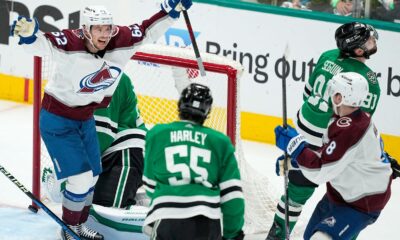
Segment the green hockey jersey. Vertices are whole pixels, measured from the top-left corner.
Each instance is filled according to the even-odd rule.
[[[177,218],[183,219],[199,215],[203,215],[212,219],[223,219],[223,235],[227,238],[235,237],[243,227],[244,221],[244,200],[242,192],[240,176],[236,158],[234,154],[234,148],[227,136],[213,129],[186,121],[180,121],[167,124],[158,124],[150,130],[146,137],[144,172],[143,180],[146,191],[151,199],[150,209],[145,221],[144,225],[148,225],[160,219]]]
[[[139,112],[137,102],[137,97],[130,79],[126,74],[123,74],[110,102],[109,106],[106,108],[97,109],[94,113],[94,117],[96,122],[96,129],[98,136],[101,152],[103,156],[116,151],[129,148],[144,148],[145,140],[145,136],[147,131]]]
[[[333,113],[332,105],[329,98],[327,88],[329,80],[335,75],[342,72],[356,72],[367,78],[369,85],[369,93],[367,99],[362,106],[363,110],[372,114],[374,113],[380,97],[380,87],[375,73],[365,64],[353,58],[341,58],[339,49],[335,49],[323,53],[320,57],[314,70],[305,86],[303,97],[304,102],[297,114],[296,125],[298,131],[306,137],[308,143],[317,147],[322,146],[322,137],[326,130],[330,119]]]

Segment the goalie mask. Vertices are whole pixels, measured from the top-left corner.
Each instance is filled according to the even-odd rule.
[[[178,104],[179,117],[183,120],[188,120],[193,121],[199,124],[203,124],[206,119],[210,113],[213,100],[210,89],[206,86],[196,83],[192,83],[182,91]]]
[[[355,72],[347,72],[345,73],[340,73],[336,75],[329,81],[328,86],[328,93],[331,99],[333,105],[334,113],[339,114],[337,108],[342,105],[354,107],[361,107],[363,103],[366,99],[368,95],[369,91],[368,81],[361,75]],[[333,101],[333,97],[338,93],[341,94],[342,98],[341,102],[337,104]]]
[[[345,56],[357,57],[354,52],[355,49],[360,48],[364,51],[363,57],[367,58],[377,52],[377,47],[375,41],[379,38],[378,34],[374,28],[370,25],[357,22],[353,22],[344,24],[337,29],[335,33],[335,38],[337,46],[340,50]],[[374,39],[374,46],[366,46],[367,42],[371,37],[375,38]]]
[[[92,30],[93,26],[102,26],[107,25],[111,27],[104,33],[100,33],[106,35],[107,39],[107,42],[113,37],[118,34],[118,27],[114,26],[113,21],[113,17],[111,13],[103,6],[89,6],[85,7],[81,14],[81,18],[80,20],[85,38],[87,38],[93,47],[97,49],[97,48],[93,43],[93,38],[91,30]]]

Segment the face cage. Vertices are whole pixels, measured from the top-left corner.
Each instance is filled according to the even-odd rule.
[[[376,51],[372,53],[371,54],[371,50],[374,50],[372,49],[368,49],[367,47],[367,43],[369,39],[367,39],[367,40],[364,44],[359,47],[364,51],[363,56],[364,57],[367,59],[369,59],[369,58],[372,54],[376,52]],[[374,37],[376,41],[377,41],[379,37],[376,31],[373,29],[375,31],[370,31],[370,37]],[[376,44],[375,42],[375,47],[377,47]]]

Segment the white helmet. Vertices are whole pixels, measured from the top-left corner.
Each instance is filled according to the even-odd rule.
[[[337,113],[335,108],[341,105],[356,107],[360,107],[366,99],[369,92],[369,88],[368,81],[361,75],[355,72],[346,72],[344,73],[340,73],[336,75],[329,81],[328,86],[328,95],[332,98],[338,93],[342,94],[342,99],[341,103],[337,104],[334,103],[333,98],[332,103],[334,106],[335,113]]]
[[[93,25],[113,25],[113,18],[111,13],[103,6],[87,6],[89,7],[85,7],[81,14],[81,25],[84,25],[88,30]]]

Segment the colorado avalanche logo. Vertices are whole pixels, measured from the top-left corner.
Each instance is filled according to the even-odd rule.
[[[341,118],[337,120],[337,125],[338,127],[342,127],[342,128],[350,126],[352,122],[352,119],[348,117],[341,117]]]
[[[91,93],[96,92],[100,90],[105,89],[111,86],[116,80],[120,74],[122,70],[116,67],[107,65],[105,61],[103,65],[100,69],[100,70],[90,74],[84,77],[80,82],[80,87],[81,89],[77,92],[80,93]]]
[[[329,226],[330,227],[334,227],[335,223],[336,223],[336,219],[332,216],[330,217],[329,217],[323,220],[322,223],[323,224],[325,224]]]

